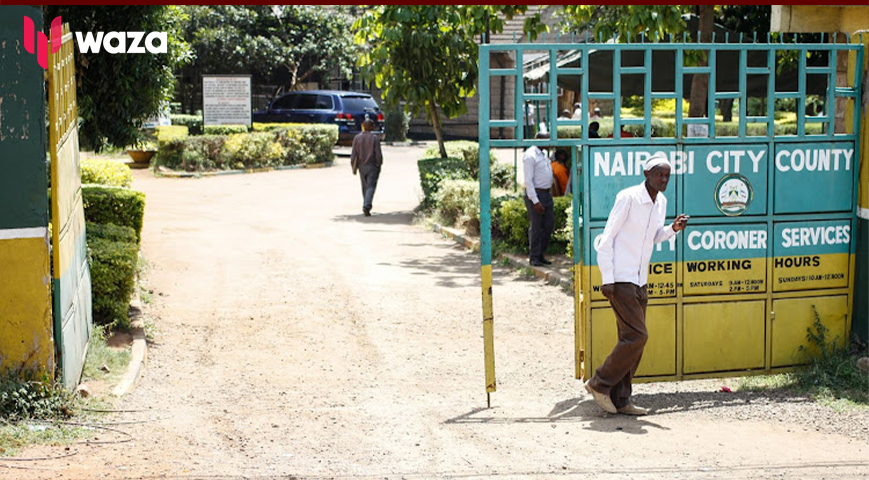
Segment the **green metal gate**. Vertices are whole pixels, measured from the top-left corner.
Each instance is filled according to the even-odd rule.
[[[615,344],[615,326],[609,305],[599,291],[600,279],[593,242],[604,226],[618,190],[642,182],[642,164],[653,152],[663,152],[669,157],[675,178],[667,192],[670,219],[683,212],[692,216],[690,228],[654,252],[649,276],[650,298],[647,321],[650,337],[638,376],[640,381],[767,373],[795,367],[801,360],[795,356],[815,315],[843,342],[849,335],[854,298],[858,173],[865,156],[860,154],[860,107],[864,45],[841,43],[804,44],[759,42],[741,37],[714,42],[484,44],[480,46],[479,109],[481,240],[481,265],[486,393],[495,391],[490,178],[489,153],[492,148],[560,147],[570,149],[573,204],[575,338],[576,378],[589,377]],[[588,138],[589,117],[558,119],[558,97],[566,88],[573,89],[587,112],[590,101],[613,102],[613,138]],[[502,76],[516,85],[508,101],[520,113],[527,101],[535,104],[552,137],[548,140],[528,139],[523,115],[495,119],[490,88]],[[683,114],[683,99],[692,78],[699,75],[708,79],[707,117],[689,118]],[[674,130],[667,136],[660,136],[663,123],[651,116],[653,101],[675,101]],[[544,59],[542,83],[532,90],[526,81],[522,60],[532,55]],[[737,102],[736,128],[728,129],[714,115],[716,102]],[[642,95],[644,118],[622,118],[621,111],[624,95]],[[836,58],[851,52],[855,59],[847,85],[837,85]],[[776,101],[792,103],[796,122],[786,127],[776,124]],[[792,72],[779,72],[784,57],[796,57]],[[506,56],[515,60],[514,67],[492,69],[495,57],[500,64]],[[846,125],[835,117],[846,107],[854,111]],[[699,51],[709,60],[706,66],[691,66]],[[810,93],[820,108],[807,114]],[[749,115],[749,102],[760,102],[760,111]],[[511,138],[493,138],[498,130],[512,132]],[[623,136],[625,127],[636,130],[632,137]]]

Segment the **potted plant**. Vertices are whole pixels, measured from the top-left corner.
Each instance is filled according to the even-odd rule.
[[[157,146],[153,141],[143,139],[138,141],[125,151],[130,156],[135,164],[144,165],[148,164],[157,151]]]

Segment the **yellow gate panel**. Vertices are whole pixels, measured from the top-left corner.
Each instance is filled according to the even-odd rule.
[[[846,338],[846,317],[849,311],[847,295],[786,299],[773,300],[773,308],[774,316],[772,324],[772,356],[771,363],[772,367],[783,367],[806,363],[799,349],[801,345],[808,348],[810,354],[815,355],[819,353],[817,347],[810,345],[807,339],[808,329],[814,330],[815,314],[816,310],[822,324],[829,330],[826,334],[828,343],[836,340],[837,345],[843,346]]]
[[[692,304],[684,305],[683,344],[683,372],[687,374],[733,370],[763,369],[764,365],[765,337],[765,300],[753,301]]]
[[[0,370],[8,372],[29,371],[38,372],[45,371],[52,375],[54,371],[54,348],[52,332],[50,297],[50,275],[49,250],[44,233],[42,237],[5,239],[0,236],[0,295]]]
[[[644,350],[643,357],[637,371],[636,376],[660,376],[676,374],[676,313],[675,305],[657,305],[647,307],[646,324],[649,338]],[[591,367],[586,373],[590,377],[594,372],[605,360],[617,342],[617,320],[611,307],[592,309],[591,318]]]

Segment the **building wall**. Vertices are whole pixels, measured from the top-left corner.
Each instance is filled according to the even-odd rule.
[[[41,8],[17,6],[6,6],[0,22],[0,160],[0,267],[0,373],[43,372],[54,374],[54,353],[51,299],[51,278],[48,236],[48,216],[46,148],[44,69],[38,64],[36,55],[26,52],[21,40],[23,19],[25,15],[33,20],[36,31],[43,31],[43,18]]]

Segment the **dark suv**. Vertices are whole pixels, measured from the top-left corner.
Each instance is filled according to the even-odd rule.
[[[350,144],[355,135],[361,132],[361,124],[368,117],[375,123],[374,133],[382,137],[384,114],[370,94],[344,91],[315,90],[317,91],[296,91],[288,93],[272,101],[267,109],[253,112],[253,121],[267,123],[318,123],[337,124],[339,129],[339,144]]]

